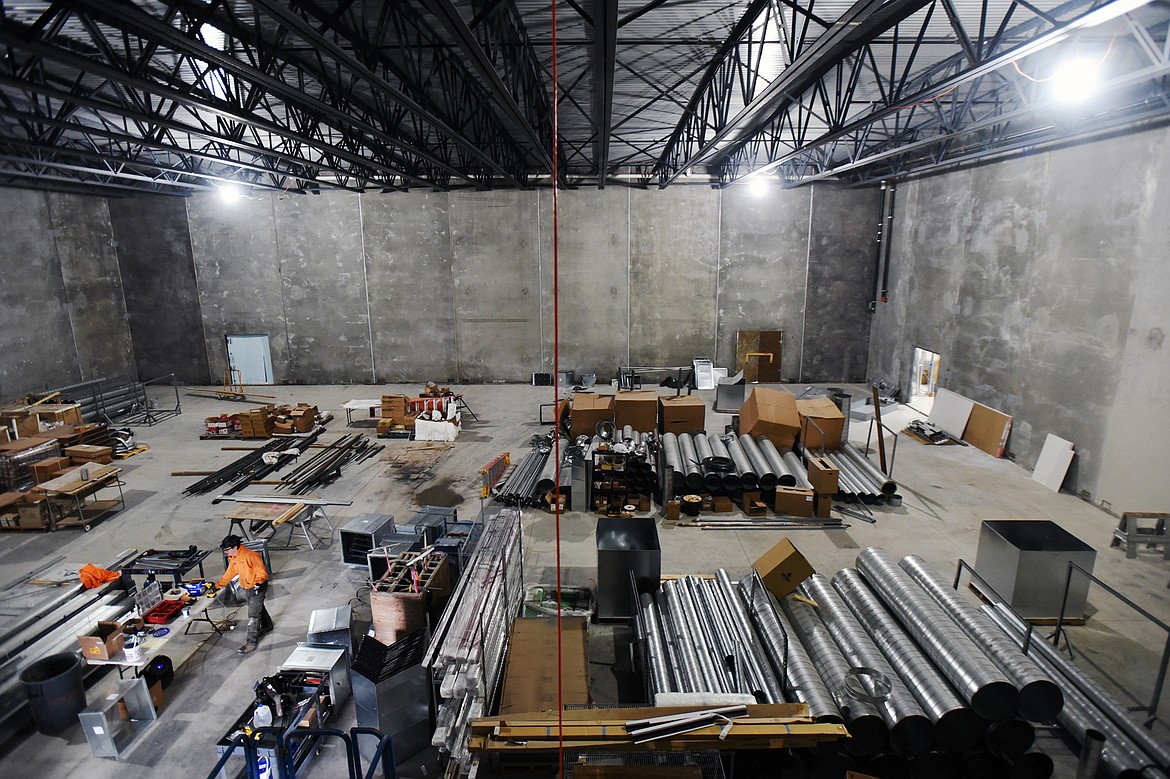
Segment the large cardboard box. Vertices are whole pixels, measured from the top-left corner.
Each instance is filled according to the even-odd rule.
[[[577,393],[573,396],[570,415],[571,423],[571,432],[574,439],[582,435],[591,437],[595,435],[597,423],[605,420],[613,421],[615,412],[614,399],[613,395],[601,395],[590,393]]]
[[[121,623],[117,622],[99,621],[95,630],[90,633],[78,636],[83,656],[88,659],[107,660],[122,651],[124,639]]]
[[[381,417],[386,418],[402,419],[407,413],[407,397],[404,395],[382,395],[381,400]]]
[[[695,396],[684,395],[675,397],[658,397],[658,404],[659,432],[679,434],[696,432],[705,430],[705,417],[706,405],[700,398]]]
[[[807,418],[812,421],[802,425],[803,444],[810,450],[835,450],[840,448],[844,423],[844,415],[834,402],[828,396],[808,399],[798,400],[796,405],[803,424]]]
[[[816,518],[827,519],[831,518],[831,514],[833,494],[821,494],[817,493],[814,498],[814,515]]]
[[[812,517],[814,512],[814,491],[810,489],[787,487],[776,487],[774,507],[777,514],[796,517]]]
[[[800,431],[800,419],[795,396],[786,391],[756,386],[740,409],[740,433],[753,436],[764,435],[778,447],[791,447]]]
[[[499,706],[499,715],[557,710],[558,699],[557,620],[548,618],[522,618],[514,621]],[[584,617],[562,617],[562,659],[563,671],[559,676],[562,687],[561,702],[567,705],[586,705],[590,703],[588,654],[587,649],[588,620]]]
[[[758,572],[763,582],[770,592],[778,598],[782,598],[794,591],[801,583],[815,572],[811,565],[785,536],[753,564],[753,568]]]
[[[839,470],[831,461],[824,457],[815,456],[808,459],[807,468],[808,480],[818,495],[834,495],[838,489]]]
[[[658,430],[658,394],[653,391],[627,391],[618,393],[615,398],[615,422],[619,431],[626,425],[631,426],[636,433],[650,433]]]
[[[113,447],[89,445],[82,444],[65,448],[64,453],[76,464],[91,462],[106,464],[112,463],[113,457]]]

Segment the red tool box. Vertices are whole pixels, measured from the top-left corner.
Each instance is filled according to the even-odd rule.
[[[160,602],[146,612],[143,616],[144,621],[149,624],[166,624],[178,617],[182,609],[182,602],[175,600],[165,600]]]

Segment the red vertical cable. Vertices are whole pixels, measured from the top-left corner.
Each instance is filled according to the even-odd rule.
[[[554,380],[554,447],[553,454],[555,458],[554,483],[555,548],[556,552],[557,658],[558,762],[557,777],[563,779],[564,766],[562,628],[561,531],[560,455],[559,404],[559,239],[558,198],[559,171],[558,166],[558,77],[557,54],[557,0],[551,0],[552,103],[552,240],[553,262],[553,317],[554,331],[553,354]]]

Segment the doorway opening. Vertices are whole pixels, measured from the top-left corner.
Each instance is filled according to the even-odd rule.
[[[909,405],[922,413],[929,414],[932,408],[937,389],[941,356],[937,353],[915,346],[913,352],[911,386]]]
[[[269,385],[273,383],[273,373],[268,335],[227,335],[226,339],[229,370],[234,384],[237,380],[240,385]]]

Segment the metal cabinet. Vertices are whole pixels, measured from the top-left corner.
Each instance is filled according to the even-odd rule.
[[[92,753],[96,757],[119,759],[157,718],[145,679],[137,678],[118,682],[112,692],[101,696],[96,702],[81,712],[79,717]]]

